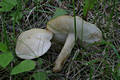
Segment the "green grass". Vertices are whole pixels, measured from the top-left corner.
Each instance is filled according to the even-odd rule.
[[[27,80],[30,80],[30,78],[34,78],[39,79],[38,74],[46,76],[47,80],[53,80],[57,79],[64,80],[70,80],[68,79],[74,80],[78,80],[80,79],[85,80],[89,79],[90,80],[94,80],[98,79],[103,80],[120,80],[120,40],[119,33],[120,35],[120,30],[118,22],[118,18],[120,14],[118,10],[119,5],[120,1],[118,0],[101,0],[96,2],[94,6],[92,3],[88,5],[93,5],[93,7],[89,9],[86,9],[89,7],[84,7],[87,3],[85,5],[85,2],[77,0],[60,0],[62,4],[62,6],[57,5],[59,4],[59,3],[53,0],[46,1],[36,0],[37,2],[27,1],[25,2],[21,0],[21,4],[18,5],[17,3],[10,6],[9,10],[4,10],[4,8],[0,14],[0,32],[1,30],[0,37],[0,41],[7,45],[8,50],[11,52],[14,57],[13,61],[4,68],[0,67],[0,80],[4,80],[2,79],[8,80],[12,79],[13,80],[22,80],[23,78]],[[76,15],[86,19],[86,21],[96,24],[101,30],[103,34],[103,37],[104,41],[97,43],[92,44],[87,47],[83,48],[76,45],[73,50],[62,71],[58,73],[53,73],[52,70],[54,61],[56,58],[58,54],[55,53],[59,53],[62,47],[63,46],[56,44],[58,43],[53,43],[53,45],[46,55],[42,56],[40,60],[36,59],[34,60],[37,64],[36,63],[36,68],[27,72],[22,73],[14,75],[10,75],[12,69],[23,60],[22,60],[15,55],[15,43],[18,36],[21,32],[29,29],[34,27],[38,27],[41,28],[42,26],[46,26],[46,23],[51,19],[52,19],[55,14],[58,15],[59,10],[60,12],[61,10],[61,14],[66,14],[75,16],[74,17],[74,28],[76,44],[78,43],[77,40],[76,34],[80,33],[76,31]],[[58,12],[56,12],[58,10],[55,10],[59,8]],[[0,56],[1,54],[3,52],[0,52]],[[83,11],[85,10],[86,12]]]
[[[74,22],[74,27],[75,39],[75,43],[77,40],[77,36],[76,23],[76,19],[75,6],[75,2],[76,1],[72,0],[73,6],[73,10]]]

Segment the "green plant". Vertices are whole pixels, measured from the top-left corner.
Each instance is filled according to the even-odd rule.
[[[21,13],[22,7],[21,0],[2,0],[0,3],[0,8],[1,6],[0,11],[0,12],[5,13],[9,13],[7,12],[11,13],[8,15],[12,17],[13,25],[13,32],[15,37],[15,24],[17,23],[18,24],[20,19],[22,18],[22,11]],[[3,13],[3,15],[4,20],[5,18]],[[17,7],[16,8],[16,6],[17,6]],[[4,26],[5,28],[5,25]],[[4,34],[5,34],[5,33],[4,32]]]
[[[8,45],[8,39],[7,30],[5,25],[5,21],[4,17],[6,16],[3,15],[1,19],[2,21],[2,28],[3,40],[1,37],[3,44],[4,42],[7,47]]]
[[[4,68],[13,60],[13,56],[11,52],[9,51],[8,50],[6,45],[0,42],[0,52],[1,50],[2,54],[0,54],[0,66]]]
[[[1,12],[6,12],[10,11],[17,5],[17,1],[15,0],[2,0],[0,3],[0,8],[1,6],[0,11]]]
[[[67,12],[63,9],[59,8],[56,8],[56,11],[54,13],[53,18],[55,18],[59,16],[61,16],[67,14]]]
[[[36,64],[35,63],[33,60],[25,60],[23,61],[13,68],[11,72],[11,75],[13,75],[24,72],[29,71],[34,69]]]
[[[47,80],[47,76],[46,72],[37,72],[32,75],[32,76],[34,79],[35,80]]]
[[[77,37],[76,24],[76,20],[75,7],[75,2],[76,1],[72,0],[73,5],[73,9],[74,21],[74,27],[75,39],[75,43],[77,41]]]
[[[94,6],[97,1],[98,0],[85,0],[85,4],[83,8],[83,14],[85,18],[87,16],[87,12],[93,8],[94,8]]]

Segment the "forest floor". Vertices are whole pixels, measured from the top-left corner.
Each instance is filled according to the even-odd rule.
[[[9,70],[7,70],[11,67],[4,68],[6,69],[0,68],[0,80],[11,80],[11,77],[12,77],[12,80],[30,80],[30,78],[34,72],[42,71],[47,73],[48,80],[120,80],[120,2],[119,0],[113,1],[115,0],[102,0],[97,2],[93,9],[89,10],[85,19],[89,22],[97,25],[100,30],[102,31],[103,37],[103,41],[89,45],[89,46],[90,47],[84,48],[80,45],[81,46],[75,46],[73,50],[72,51],[70,56],[66,62],[61,72],[57,73],[52,72],[52,67],[53,69],[55,59],[56,59],[59,54],[63,44],[57,43],[52,42],[52,46],[48,52],[43,56],[37,59],[35,59],[36,63],[39,63],[39,59],[43,61],[43,63],[39,68],[38,64],[35,69],[29,72],[22,73],[15,76],[10,77]],[[61,9],[65,11],[69,15],[73,16],[73,5],[72,0],[30,0],[26,3],[24,2],[23,1],[21,10],[22,14],[22,17],[19,21],[19,19],[21,15],[16,19],[16,23],[15,25],[14,24],[12,20],[10,15],[9,17],[9,12],[5,13],[0,13],[0,29],[1,35],[0,33],[1,38],[0,41],[4,42],[5,36],[4,37],[4,32],[2,28],[3,24],[3,22],[6,27],[6,29],[8,37],[7,39],[9,43],[9,47],[13,52],[16,44],[13,40],[15,38],[16,40],[20,33],[26,30],[33,28],[45,28],[48,21],[56,14],[62,13]],[[75,14],[83,18],[83,12],[84,0],[76,0],[75,3]],[[13,66],[23,60],[16,57],[15,56],[15,61],[13,65]],[[15,26],[15,33],[15,37],[14,35],[13,26]],[[58,9],[58,12],[56,12],[56,9]],[[17,22],[18,19],[19,22]]]

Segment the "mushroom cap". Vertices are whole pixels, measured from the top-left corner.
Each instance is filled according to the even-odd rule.
[[[53,32],[54,33],[59,33],[68,34],[69,32],[73,32],[72,26],[73,28],[74,24],[74,22],[73,24],[74,20],[72,16],[62,15],[64,16],[59,16],[51,20],[47,23],[47,29]]]
[[[55,39],[62,41],[64,37],[65,38],[67,34],[68,36],[68,33],[74,33],[74,17],[66,15],[62,15],[64,16],[60,16],[51,20],[47,23],[47,29],[51,31],[55,34]],[[97,26],[88,22],[84,21],[83,19],[78,16],[76,16],[76,23],[77,37],[81,40],[87,44],[97,42],[95,41],[100,41],[102,38],[102,33],[98,27],[97,29]]]
[[[28,37],[35,37],[43,39],[51,40],[52,38],[52,34],[53,36],[52,32],[49,31],[44,29],[33,28],[33,29],[28,30],[20,34],[19,39],[25,38]]]
[[[87,46],[85,45],[89,44],[103,40],[102,39],[102,32],[101,31],[96,25],[85,21],[81,18],[77,16],[76,19],[77,35],[79,39],[83,41],[84,45],[82,46]],[[83,28],[82,26],[83,24]],[[82,31],[83,29],[83,33]],[[81,35],[82,33],[82,37]],[[82,38],[83,39],[81,39],[81,38]]]
[[[16,47],[15,51],[16,51],[17,56],[23,59],[33,59],[38,57],[41,56],[47,52],[51,45],[50,39],[51,40],[53,35],[52,32],[49,31],[44,29],[38,29],[34,28],[36,29],[31,29],[24,32],[20,34],[20,35],[17,40]]]

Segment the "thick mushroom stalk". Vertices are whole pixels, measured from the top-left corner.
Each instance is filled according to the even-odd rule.
[[[17,56],[23,59],[30,59],[39,58],[37,57],[41,56],[47,52],[51,45],[50,39],[51,40],[53,35],[52,32],[49,31],[44,29],[31,29],[29,30],[28,30],[24,32],[21,33],[17,40],[16,49],[15,48]]]
[[[74,18],[72,16],[68,16],[67,15],[63,16],[60,16],[54,19],[50,20],[47,24],[47,29],[54,33],[55,35],[54,34],[54,39],[62,42],[66,41],[65,42],[65,43],[60,53],[55,62],[55,65],[53,69],[54,72],[59,72],[62,68],[66,60],[70,54],[72,49],[73,48],[75,43],[74,32]],[[82,40],[84,42],[84,46],[85,45],[99,41],[102,39],[102,33],[96,26],[96,25],[90,23],[85,21],[81,18],[77,16],[76,17],[76,21],[77,35],[78,39]]]
[[[55,67],[53,69],[54,72],[57,72],[61,70],[63,65],[64,65],[64,63],[69,56],[69,54],[70,54],[73,47],[74,47],[75,41],[74,34],[73,33],[69,33],[66,39],[64,46],[61,51],[59,56],[58,57],[55,62]]]

